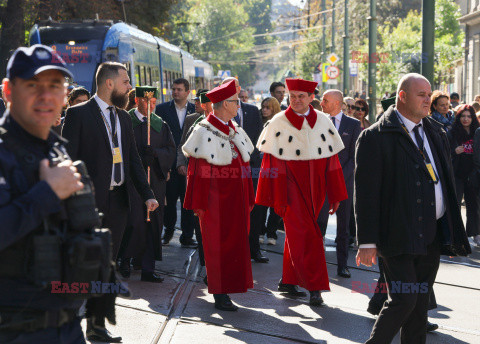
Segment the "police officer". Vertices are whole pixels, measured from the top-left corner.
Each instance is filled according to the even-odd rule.
[[[72,77],[65,64],[48,46],[35,45],[29,48],[18,48],[9,60],[7,67],[7,77],[3,82],[6,100],[10,105],[0,126],[0,218],[2,222],[0,228],[0,343],[86,343],[77,314],[81,301],[68,299],[57,293],[52,293],[52,288],[44,287],[32,282],[39,271],[32,271],[30,264],[37,254],[32,248],[39,233],[44,231],[47,218],[60,212],[61,202],[83,188],[79,175],[69,159],[55,166],[49,164],[49,160],[60,154],[66,155],[63,139],[50,130],[56,118],[61,111],[66,99],[65,77]]]

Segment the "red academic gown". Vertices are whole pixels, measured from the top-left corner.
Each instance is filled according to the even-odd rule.
[[[208,281],[208,292],[214,294],[225,294],[246,292],[248,288],[253,288],[252,270],[248,237],[250,222],[250,211],[254,204],[254,196],[249,164],[243,160],[236,145],[235,150],[238,154],[237,158],[233,158],[229,165],[218,166],[209,163],[205,160],[191,156],[189,160],[184,208],[194,210],[199,209],[205,212],[200,218],[200,222]],[[227,136],[229,133],[229,128],[212,115],[208,115],[207,121]],[[230,121],[228,125],[234,128]],[[225,144],[230,144],[225,140]]]
[[[342,169],[336,154],[327,158],[308,160],[282,160],[264,152],[262,164],[262,171],[259,180],[255,203],[274,208],[276,213],[283,217],[286,234],[283,263],[283,283],[298,285],[310,291],[319,291],[330,290],[322,235],[317,220],[325,199],[326,191],[328,195],[330,204],[341,201],[348,197],[344,181]],[[297,130],[301,129],[305,119],[288,110],[286,116],[290,122]],[[312,110],[307,117],[309,125],[313,128],[318,115]]]

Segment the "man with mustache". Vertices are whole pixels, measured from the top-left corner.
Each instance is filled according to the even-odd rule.
[[[130,115],[123,109],[128,99],[128,93],[131,88],[130,81],[125,65],[114,62],[105,62],[100,65],[96,74],[97,94],[88,101],[79,105],[71,107],[67,110],[62,135],[68,140],[67,151],[73,160],[84,160],[95,188],[96,204],[100,212],[104,213],[103,226],[111,229],[113,245],[113,259],[116,259],[124,231],[126,227],[130,204],[129,195],[136,190],[149,210],[153,211],[159,206],[148,183],[144,169],[136,148]],[[113,337],[105,328],[105,316],[110,322],[114,321],[114,306],[107,302],[105,296],[87,301],[87,339],[96,341],[121,342],[121,337]]]

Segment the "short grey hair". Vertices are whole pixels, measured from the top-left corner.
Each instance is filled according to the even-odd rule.
[[[217,109],[221,108],[225,100],[221,101],[217,103],[213,103],[213,109]]]

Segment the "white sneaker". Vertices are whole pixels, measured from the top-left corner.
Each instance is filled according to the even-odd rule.
[[[264,244],[265,238],[264,240],[264,235],[261,235],[259,238],[259,242],[260,244]]]
[[[480,247],[480,235],[476,235],[473,239],[473,240],[477,247]]]
[[[273,238],[268,238],[267,243],[267,245],[276,245],[276,240]]]

